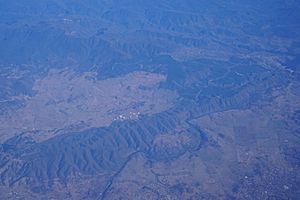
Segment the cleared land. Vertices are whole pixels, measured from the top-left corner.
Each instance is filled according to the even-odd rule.
[[[33,89],[36,93],[32,98],[25,100],[24,107],[5,115],[0,115],[0,124],[1,142],[10,137],[13,133],[17,134],[23,132],[37,140],[41,141],[46,139],[53,135],[61,133],[60,129],[76,127],[76,131],[82,130],[86,128],[106,126],[117,120],[136,119],[141,115],[158,113],[170,108],[173,104],[176,97],[176,93],[165,89],[158,89],[159,84],[167,78],[160,74],[142,72],[144,71],[134,72],[120,77],[103,80],[96,80],[94,73],[87,73],[79,75],[67,69],[64,70],[51,70],[47,76],[35,82]]]

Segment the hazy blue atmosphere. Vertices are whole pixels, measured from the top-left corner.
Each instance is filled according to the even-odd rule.
[[[300,0],[290,0],[113,0],[0,0],[0,200],[13,199],[49,199],[154,200],[297,200],[300,196]]]

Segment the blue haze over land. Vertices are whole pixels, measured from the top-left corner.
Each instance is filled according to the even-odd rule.
[[[84,1],[74,0],[26,0],[0,0],[0,199],[122,199],[126,200],[141,199],[250,199],[299,199],[300,193],[300,20],[300,2],[295,0],[210,1],[200,0],[88,0]]]

